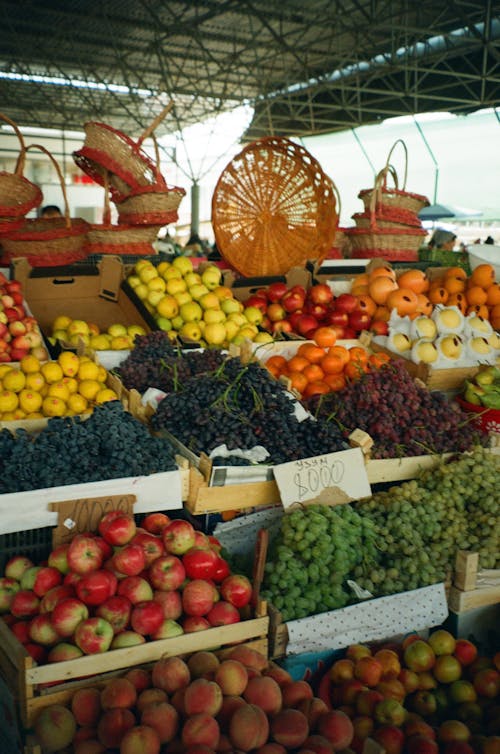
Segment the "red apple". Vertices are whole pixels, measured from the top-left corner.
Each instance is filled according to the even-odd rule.
[[[479,654],[477,648],[471,641],[460,638],[456,640],[454,654],[460,662],[462,666],[467,666],[474,662]]]
[[[313,331],[318,328],[319,324],[317,319],[311,315],[310,315],[304,313],[298,321],[297,330],[299,335],[306,336]]]
[[[231,624],[238,622],[241,620],[240,614],[236,607],[235,607],[228,602],[221,600],[213,606],[206,616],[211,626],[219,626]]]
[[[181,593],[176,590],[172,591],[154,591],[153,599],[162,605],[164,617],[165,619],[176,620],[182,616],[182,602]]]
[[[307,298],[311,301],[316,304],[328,304],[332,302],[334,298],[333,292],[330,287],[325,283],[318,283],[310,288],[307,293]]]
[[[212,578],[213,578],[214,582],[219,583],[223,581],[226,577],[230,575],[230,568],[228,563],[218,554],[215,572]]]
[[[19,582],[16,579],[3,577],[4,578],[0,578],[0,613],[5,613],[9,611],[13,598],[21,589]]]
[[[266,312],[271,322],[277,322],[285,319],[286,315],[286,311],[282,305],[278,303],[272,303],[268,305]]]
[[[112,565],[114,570],[121,574],[128,576],[138,575],[143,571],[146,566],[146,557],[143,548],[139,545],[131,542],[116,551],[112,559]]]
[[[205,616],[213,608],[215,597],[215,591],[213,585],[208,581],[201,579],[194,579],[186,584],[182,592],[182,606],[185,614],[191,616]]]
[[[285,282],[276,282],[268,286],[267,292],[267,297],[269,301],[273,303],[278,301],[288,292],[288,288]]]
[[[254,307],[260,310],[265,315],[268,305],[267,299],[262,296],[252,295],[245,303],[245,307]]]
[[[70,569],[76,573],[82,575],[101,568],[103,561],[103,556],[100,547],[93,537],[82,535],[76,535],[70,543],[67,553],[67,559]]]
[[[332,325],[336,325],[342,327],[347,327],[349,319],[347,312],[335,309],[329,312],[326,320],[328,324]]]
[[[130,620],[131,626],[134,631],[142,635],[151,635],[158,631],[164,621],[163,608],[159,603],[153,600],[149,600],[133,606],[131,613]]]
[[[322,322],[328,314],[329,310],[327,306],[322,304],[315,304],[312,302],[306,302],[304,309],[304,313],[309,314],[316,318],[317,320]]]
[[[113,639],[113,629],[110,623],[104,619],[97,616],[81,621],[77,627],[75,632],[74,639],[77,646],[84,654],[95,654],[104,652],[108,650]]]
[[[363,330],[368,330],[371,323],[371,318],[366,311],[355,310],[348,315],[348,323],[351,328],[356,332],[360,332]]]
[[[292,332],[292,327],[291,323],[287,320],[282,320],[272,323],[271,329],[273,334],[288,333]]]
[[[48,560],[48,565],[60,571],[64,575],[69,572],[69,565],[67,559],[67,553],[69,548],[69,544],[62,544],[57,547],[49,553]]]
[[[161,534],[162,530],[171,520],[168,515],[160,512],[154,512],[147,515],[142,521],[142,526],[145,530],[151,534]]]
[[[150,584],[146,579],[139,576],[130,576],[132,577],[127,577],[119,582],[117,592],[119,595],[124,596],[133,604],[149,600],[153,598],[153,590]]]
[[[97,570],[84,575],[75,585],[75,590],[78,598],[87,605],[96,606],[101,604],[112,595],[111,584],[107,571],[103,570]]]
[[[95,612],[96,615],[103,618],[109,622],[113,628],[115,634],[119,633],[125,630],[129,624],[132,606],[130,601],[126,597],[119,595],[114,595],[109,597],[102,603],[98,606]]]
[[[387,322],[382,320],[373,320],[370,325],[370,331],[374,333],[375,335],[379,335],[383,336],[388,335],[389,331],[389,326]]]
[[[21,579],[21,589],[32,589],[38,597],[42,597],[52,588],[61,584],[62,580],[62,575],[60,571],[52,567],[35,566],[25,571]]]
[[[38,614],[39,610],[40,600],[33,590],[19,590],[14,594],[10,603],[10,612],[17,618],[30,618]]]
[[[182,556],[182,562],[184,566],[186,576],[191,579],[212,579],[216,569],[218,556],[212,549],[194,546]]]
[[[280,302],[286,312],[291,313],[298,310],[304,308],[305,298],[305,292],[303,295],[301,292],[291,289],[282,297]]]
[[[155,559],[164,555],[165,551],[161,537],[155,535],[147,531],[137,531],[137,532],[131,542],[131,544],[139,545],[143,549],[146,561],[145,566],[147,569]]]
[[[168,591],[178,589],[182,584],[186,577],[186,572],[182,560],[174,555],[166,555],[154,560],[148,570],[148,578],[153,589]]]
[[[132,540],[136,532],[136,525],[133,516],[120,511],[115,510],[109,512],[103,516],[98,526],[99,532],[105,541],[114,546],[119,546],[127,544]]]
[[[195,531],[193,527],[188,521],[181,519],[174,519],[162,530],[162,537],[164,546],[167,552],[176,555],[182,555],[195,545]]]
[[[241,608],[247,605],[250,601],[252,594],[252,586],[248,578],[243,575],[234,574],[227,577],[221,584],[220,591],[222,598],[237,608]]]
[[[78,625],[82,620],[86,620],[89,616],[89,612],[87,607],[81,600],[71,597],[59,601],[52,612],[51,617],[52,625],[57,634],[61,637],[69,637],[73,635]]]

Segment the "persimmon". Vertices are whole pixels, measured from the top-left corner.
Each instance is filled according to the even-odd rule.
[[[325,326],[321,326],[314,331],[313,339],[317,345],[322,348],[326,348],[331,347],[335,344],[337,337],[336,332],[331,327]]]
[[[358,300],[357,309],[367,313],[371,318],[375,312],[377,308],[376,302],[368,295],[360,295],[362,296],[357,296]]]
[[[342,390],[346,385],[346,380],[344,374],[327,374],[324,379],[324,382],[328,384],[332,392],[336,392]]]
[[[432,302],[429,299],[427,295],[423,294],[417,294],[417,308],[416,312],[419,314],[423,314],[429,317],[432,312],[433,308]]]
[[[372,280],[369,286],[369,295],[377,305],[384,305],[389,294],[392,291],[398,288],[396,281],[389,277],[385,276],[379,276]]]
[[[376,277],[388,277],[393,280],[397,279],[396,278],[396,274],[393,268],[389,265],[382,265],[372,269],[369,273],[369,281],[373,281]]]
[[[465,279],[454,276],[448,276],[444,278],[443,287],[447,290],[449,294],[454,294],[464,292],[466,287]]]
[[[404,316],[416,312],[418,304],[417,294],[413,290],[402,288],[399,289],[392,292],[388,296],[386,304],[389,309],[395,309],[400,316]]]
[[[314,396],[312,395],[325,394],[331,392],[331,388],[326,382],[322,381],[316,381],[312,382],[309,382],[304,391],[302,395],[306,398]]]
[[[482,287],[478,285],[475,285],[467,289],[466,293],[466,297],[468,305],[481,305],[486,304],[487,300],[487,294],[486,290]]]
[[[319,346],[315,344],[309,343],[304,343],[299,346],[297,351],[297,355],[306,358],[310,364],[315,364],[319,363],[325,354],[325,350]]]
[[[446,304],[448,300],[449,295],[448,291],[443,287],[438,287],[434,288],[431,288],[428,293],[428,298],[432,304]]]
[[[424,293],[429,290],[430,283],[424,271],[417,269],[408,269],[399,276],[397,280],[398,286],[401,288],[406,288],[412,290],[417,294]]]
[[[487,300],[486,302],[488,306],[494,306],[500,303],[500,283],[494,281],[486,290],[487,296]]]
[[[488,307],[484,304],[480,305],[476,304],[477,305],[472,305],[467,307],[466,312],[467,315],[474,314],[485,319],[490,320],[490,313]]]
[[[448,306],[455,306],[465,315],[467,308],[467,301],[464,293],[454,293],[449,296],[447,303]]]
[[[495,280],[495,270],[492,264],[484,263],[479,265],[473,270],[469,279],[473,286],[479,286],[484,289],[487,289]]]
[[[298,391],[302,395],[308,383],[307,377],[303,373],[299,371],[290,371],[288,376],[290,380],[291,387]]]
[[[361,273],[353,278],[351,286],[351,289],[356,286],[368,286],[369,282],[369,277],[368,273]]]
[[[320,367],[324,370],[325,375],[334,374],[339,374],[343,372],[344,366],[344,361],[338,356],[326,354],[320,363]]]
[[[318,364],[310,364],[302,370],[302,374],[307,378],[308,382],[322,381],[324,377],[324,372]]]
[[[388,322],[390,318],[390,310],[385,306],[378,306],[373,316],[373,321],[379,321]]]
[[[369,291],[369,287],[366,283],[366,285],[352,285],[350,293],[356,297],[364,295],[368,295]]]
[[[286,368],[288,363],[286,357],[279,355],[272,355],[266,362],[265,364],[267,368],[272,367],[278,370],[282,370]]]
[[[447,269],[444,273],[444,278],[451,277],[460,278],[465,282],[467,279],[467,273],[462,267],[454,266]]]
[[[310,363],[306,358],[302,356],[296,355],[289,359],[288,364],[289,372],[293,372],[297,371],[302,372]]]
[[[349,349],[349,357],[351,362],[356,362],[367,363],[368,359],[368,352],[363,348],[359,346],[354,346]]]
[[[327,354],[329,356],[336,356],[342,360],[344,365],[350,361],[349,350],[343,346],[336,344],[336,345],[328,349]]]

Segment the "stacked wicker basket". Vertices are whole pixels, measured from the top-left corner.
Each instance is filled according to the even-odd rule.
[[[85,173],[105,188],[105,205],[102,223],[91,225],[87,234],[86,253],[93,254],[151,255],[155,253],[153,245],[160,228],[178,219],[177,209],[185,193],[184,188],[168,187],[164,178],[160,172],[157,145],[155,140],[156,165],[142,149],[143,142],[153,134],[155,129],[171,109],[170,102],[136,142],[123,133],[104,123],[89,122],[84,125],[85,139],[83,148],[73,153],[74,161]],[[115,203],[118,214],[118,224],[112,224],[109,199]]]
[[[406,191],[407,163],[407,148],[403,141],[397,140],[391,149],[385,166],[378,174],[373,188],[361,190],[358,196],[363,202],[365,211],[356,213],[351,217],[356,223],[356,227],[345,229],[351,243],[353,258],[366,258],[381,257],[391,261],[418,261],[418,249],[423,243],[426,233],[418,216],[418,212],[430,203],[425,196]],[[401,144],[405,154],[405,167],[403,189],[399,189],[397,172],[390,163],[392,153],[397,144]],[[387,184],[389,175],[394,183],[394,188],[389,188]]]

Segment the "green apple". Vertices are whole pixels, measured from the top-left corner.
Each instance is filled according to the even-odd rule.
[[[156,321],[160,329],[166,332],[168,332],[172,330],[172,324],[171,320],[165,317],[156,317]]]
[[[243,308],[243,304],[237,300],[232,298],[226,298],[221,300],[220,307],[225,314],[229,315],[233,313],[237,313],[242,312]]]
[[[177,317],[172,318],[172,326],[176,331],[180,331],[184,323],[184,321],[180,315],[175,316]]]
[[[203,311],[200,305],[195,301],[191,301],[180,306],[179,313],[184,323],[195,322],[199,321],[203,315]]]

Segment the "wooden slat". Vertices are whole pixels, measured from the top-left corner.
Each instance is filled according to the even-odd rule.
[[[478,553],[461,550],[457,553],[455,564],[454,586],[463,591],[469,591],[476,588],[479,559]]]
[[[450,610],[459,613],[478,608],[493,605],[500,603],[500,586],[496,585],[494,586],[480,588],[469,591],[462,591],[453,586],[450,589],[448,600]]]
[[[383,459],[367,460],[366,466],[369,484],[374,484],[395,481],[400,481],[415,478],[422,470],[426,469],[433,468],[443,461],[451,457],[451,453],[438,455],[426,455],[411,457],[404,457],[397,459]]]
[[[281,500],[278,487],[275,481],[267,481],[237,484],[220,487],[209,487],[203,475],[195,467],[190,468],[190,487],[189,496],[186,507],[193,515],[211,512],[222,512],[232,510],[240,510],[258,506],[279,504]]]

